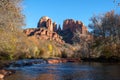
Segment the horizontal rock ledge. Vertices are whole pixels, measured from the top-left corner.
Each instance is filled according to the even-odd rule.
[[[58,59],[49,59],[48,58],[47,63],[52,64],[62,63],[71,62],[81,62],[81,59],[79,58],[62,58]]]

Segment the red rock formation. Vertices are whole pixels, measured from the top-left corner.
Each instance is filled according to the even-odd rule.
[[[52,21],[49,17],[44,16],[41,18],[40,19],[38,23],[38,27],[37,25],[38,28],[44,27],[50,31],[56,31],[57,27],[57,24],[54,22],[53,24]]]
[[[53,26],[53,31],[56,32],[57,30],[57,25],[54,21]]]
[[[72,19],[68,19],[64,21],[63,26],[63,30],[71,29],[70,30],[72,31],[70,32],[75,32],[77,30],[81,30],[79,31],[83,34],[85,34],[89,31],[87,29],[81,21],[76,21]]]
[[[74,30],[76,25],[75,24],[76,22],[72,19],[68,19],[64,21],[63,26],[63,30],[70,29],[72,32]]]
[[[35,36],[37,40],[38,39],[49,40],[53,40],[57,42],[57,43],[64,44],[64,41],[62,40],[62,36],[61,38],[56,32],[49,31],[49,29],[41,28],[36,28],[34,29],[33,27],[32,29],[28,29],[24,30],[24,33],[28,36]]]
[[[56,64],[60,63],[73,62],[81,62],[81,59],[79,58],[62,58],[58,59],[49,59],[46,61],[50,64]]]
[[[26,35],[30,35],[31,33],[35,31],[35,28],[31,28],[27,29],[23,31]]]
[[[37,25],[38,28],[33,28],[24,30],[24,33],[28,36],[34,36],[38,39],[49,40],[53,40],[61,44],[64,44],[64,40],[63,42],[62,37],[61,37],[54,31],[57,31],[57,25],[54,21],[54,23],[52,23],[52,20],[48,17],[45,16],[41,18],[38,23],[38,27]]]
[[[53,24],[52,21],[49,17],[43,16],[45,17],[40,18],[39,23],[38,21],[38,25],[37,27],[39,28],[35,28],[29,29],[24,30],[24,33],[29,36],[34,36],[38,39],[53,40],[59,43],[63,44],[64,42],[62,39],[61,35],[62,37],[63,35],[63,40],[64,38],[65,42],[70,43],[72,44],[72,39],[74,36],[74,32],[77,30],[79,30],[82,36],[86,35],[88,32],[88,30],[87,29],[81,21],[76,21],[72,19],[68,19],[64,21],[63,26],[63,31],[60,26],[60,24],[58,30],[57,28],[57,24],[54,22]],[[61,36],[59,36],[60,34]]]
[[[15,71],[13,70],[7,70],[4,69],[0,70],[0,80],[3,80],[3,78],[10,75],[15,73]]]
[[[49,31],[53,31],[53,24],[51,19],[48,19],[46,23],[46,26]]]
[[[59,32],[63,31],[62,30],[60,26],[59,24],[58,29],[57,31]]]
[[[68,43],[73,44],[73,40],[72,40],[74,36],[74,31],[75,33],[77,29],[81,34],[82,36],[87,35],[88,31],[86,27],[87,26],[83,26],[85,25],[80,21],[76,21],[72,19],[66,19],[63,24],[63,28],[62,32],[61,36],[62,35],[65,42]]]
[[[46,27],[46,23],[49,18],[50,17],[44,16],[42,17],[41,17],[39,21],[37,26],[38,28],[42,27]]]

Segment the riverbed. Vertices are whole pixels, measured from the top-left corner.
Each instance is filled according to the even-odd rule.
[[[88,62],[72,63],[71,62],[65,63],[54,64],[50,64],[43,62],[42,64],[41,62],[37,64],[34,64],[26,66],[12,66],[7,69],[11,69],[16,70],[16,73],[5,78],[4,80],[120,80],[120,64],[116,63],[104,63]]]

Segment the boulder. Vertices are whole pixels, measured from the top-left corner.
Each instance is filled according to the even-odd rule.
[[[0,79],[3,79],[5,77],[15,73],[15,70],[9,70],[1,69],[0,72]]]
[[[49,59],[48,58],[47,63],[52,64],[64,63],[69,62],[81,62],[81,59],[79,58],[62,58],[58,59]]]

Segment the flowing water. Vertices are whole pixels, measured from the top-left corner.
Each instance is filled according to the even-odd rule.
[[[16,73],[12,75],[5,78],[4,80],[120,80],[120,64],[104,63],[93,63],[83,62],[81,63],[66,63],[52,64],[42,63],[38,64],[34,64],[31,66],[24,66],[14,67],[10,67],[10,69],[12,69],[16,70]]]

